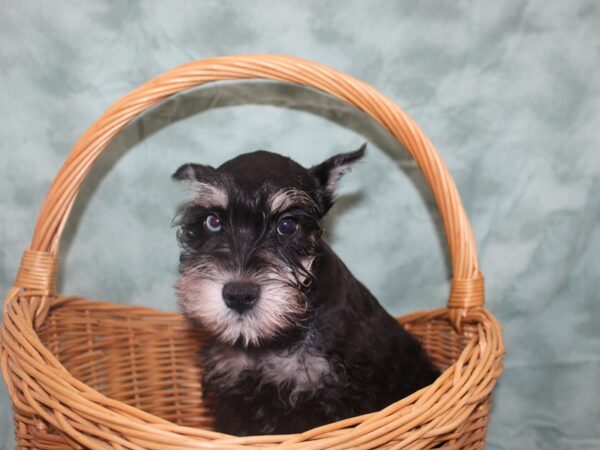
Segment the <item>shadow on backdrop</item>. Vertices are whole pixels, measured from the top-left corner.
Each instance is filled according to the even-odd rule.
[[[114,167],[124,154],[152,135],[174,123],[213,109],[249,105],[267,105],[311,113],[363,136],[371,148],[376,147],[383,151],[409,179],[417,189],[435,226],[438,243],[442,249],[447,277],[451,278],[451,268],[442,221],[431,191],[417,165],[408,153],[392,135],[368,115],[350,105],[327,94],[306,87],[278,82],[253,80],[249,81],[226,81],[186,91],[164,101],[135,119],[122,130],[101,154],[83,183],[65,228],[61,243],[61,254],[68,254],[90,199],[96,192],[102,180]],[[361,201],[361,194],[340,195],[335,207],[324,221],[329,236],[334,236],[336,220]],[[57,284],[60,290],[62,283],[62,270],[58,270]],[[65,258],[60,258],[62,265]]]

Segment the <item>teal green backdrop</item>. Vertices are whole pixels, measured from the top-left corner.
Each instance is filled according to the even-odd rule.
[[[490,449],[600,449],[600,196],[600,3],[594,0],[469,1],[192,1],[54,2],[0,0],[0,292],[4,295],[14,279],[21,253],[28,246],[39,207],[53,178],[76,139],[113,102],[143,82],[175,66],[209,56],[244,53],[284,53],[309,58],[350,73],[388,95],[421,125],[446,161],[458,185],[474,229],[487,286],[487,304],[503,324],[507,347],[506,370],[495,392],[488,442]],[[240,153],[261,148],[287,154],[307,165],[369,142],[369,157],[342,181],[340,199],[327,223],[327,238],[351,269],[394,315],[443,305],[448,291],[448,260],[438,213],[421,175],[400,146],[368,117],[324,95],[293,86],[257,81],[214,84],[179,96],[154,109],[125,129],[103,154],[85,184],[66,229],[61,252],[60,292],[175,310],[173,290],[178,252],[171,220],[184,192],[170,181],[170,174],[184,161],[218,164]],[[14,448],[10,403],[4,386],[0,386],[0,449]]]

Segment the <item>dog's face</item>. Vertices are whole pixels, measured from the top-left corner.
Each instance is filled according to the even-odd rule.
[[[231,344],[258,346],[301,324],[310,311],[306,292],[313,280],[312,266],[317,256],[317,245],[321,235],[321,220],[333,203],[335,186],[345,171],[365,154],[364,144],[359,150],[337,155],[308,170],[286,157],[263,151],[240,155],[217,168],[196,164],[186,164],[176,171],[172,178],[189,182],[195,197],[180,207],[178,214],[178,238],[182,248],[180,274],[176,287],[182,310],[189,317],[199,322],[221,341]]]

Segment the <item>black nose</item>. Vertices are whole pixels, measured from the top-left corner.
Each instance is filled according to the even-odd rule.
[[[224,285],[222,292],[222,296],[227,306],[239,313],[241,313],[251,308],[255,304],[258,299],[261,287],[253,283],[239,282],[232,282]]]

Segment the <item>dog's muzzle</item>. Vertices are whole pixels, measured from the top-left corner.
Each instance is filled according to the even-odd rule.
[[[242,282],[229,282],[224,285],[222,291],[222,296],[225,303],[229,308],[234,310],[241,314],[242,313],[252,308],[258,299],[260,294],[260,286],[254,283]]]

